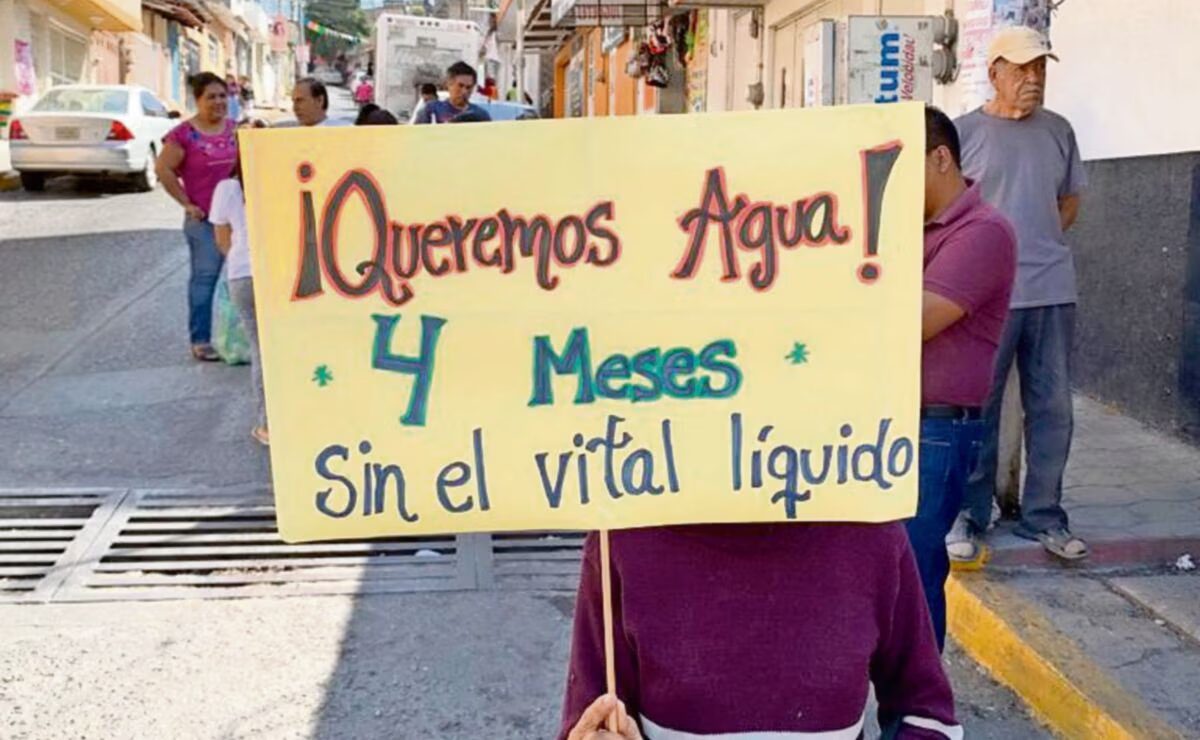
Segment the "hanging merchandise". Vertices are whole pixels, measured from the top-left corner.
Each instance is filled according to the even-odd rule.
[[[659,20],[650,25],[648,39],[645,45],[648,58],[644,70],[646,84],[654,87],[665,88],[670,80],[670,74],[666,61],[666,56],[672,45],[671,36],[668,31],[666,21]],[[639,59],[641,54],[639,49]]]
[[[630,78],[637,79],[643,77],[649,66],[649,61],[650,57],[647,43],[643,42],[639,44],[635,54],[630,57],[626,65],[626,70],[627,74]]]
[[[664,88],[668,86],[670,79],[670,73],[665,63],[665,54],[654,57],[647,72],[646,79],[646,83],[651,86],[660,88]]]
[[[31,42],[18,39],[14,41],[14,67],[17,95],[34,96],[37,90],[37,80],[34,63]]]
[[[669,49],[671,45],[671,37],[667,29],[665,20],[660,19],[651,24],[649,28],[647,44],[652,55],[658,55],[665,54]]]

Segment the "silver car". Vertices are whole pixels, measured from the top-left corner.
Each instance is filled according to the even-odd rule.
[[[70,85],[52,88],[41,97],[31,110],[18,116],[10,123],[9,134],[12,164],[26,190],[41,191],[48,177],[67,174],[119,175],[129,177],[139,190],[148,191],[156,186],[155,158],[162,147],[162,140],[177,122],[178,114],[169,112],[166,106],[148,90],[134,86]]]

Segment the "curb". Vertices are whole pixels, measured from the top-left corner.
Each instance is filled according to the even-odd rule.
[[[1118,567],[1136,567],[1159,566],[1175,562],[1176,558],[1187,552],[1200,557],[1200,536],[1185,537],[1156,537],[1132,539],[1106,540],[1088,539],[1090,554],[1085,560],[1063,565],[1063,561],[1050,554],[1037,542],[1020,547],[990,548],[990,568],[1041,568],[1091,570]]]
[[[1096,739],[1158,738],[1183,738],[1180,733],[1153,713],[1139,698],[1125,691],[1096,664],[1071,639],[1058,631],[1036,607],[1010,588],[981,574],[953,574],[946,584],[949,633],[965,652],[996,680],[1012,689],[1041,721],[1060,737]]]
[[[17,190],[21,188],[19,177],[15,172],[0,172],[0,192]]]

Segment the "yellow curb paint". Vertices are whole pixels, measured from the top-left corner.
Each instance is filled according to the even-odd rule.
[[[946,583],[949,633],[956,642],[997,680],[1013,689],[1038,717],[1061,737],[1097,740],[1136,738],[1175,739],[1183,736],[1151,712],[1138,698],[1128,693],[1082,652],[1075,642],[1057,630],[1044,615],[1011,588],[978,574],[955,574]]]
[[[950,560],[951,570],[955,572],[972,572],[982,570],[990,559],[991,554],[990,549],[987,545],[980,545],[980,549],[979,553],[975,559],[968,561]]]

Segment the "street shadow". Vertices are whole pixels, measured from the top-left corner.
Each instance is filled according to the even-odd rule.
[[[47,180],[45,190],[41,192],[32,192],[21,189],[0,193],[0,202],[13,201],[36,202],[50,202],[70,200],[91,200],[139,192],[127,178],[75,175],[65,175]]]
[[[497,589],[440,593],[358,594],[345,626],[335,668],[327,680],[318,716],[306,736],[318,740],[348,740],[362,738],[437,738],[441,740],[523,740],[555,737],[558,728],[566,673],[574,598],[572,593]]]

